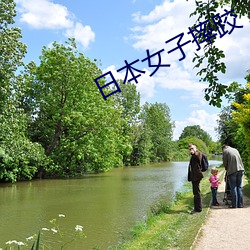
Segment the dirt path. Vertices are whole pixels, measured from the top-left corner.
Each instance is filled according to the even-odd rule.
[[[225,191],[225,182],[223,181],[220,185],[218,189],[218,194],[217,198],[220,205],[219,207],[211,207],[208,212],[208,216],[207,220],[202,227],[191,249],[196,250],[217,250],[221,249],[240,250],[250,250],[250,199],[244,196],[244,201],[243,199],[244,206],[243,208],[231,209],[223,202]]]

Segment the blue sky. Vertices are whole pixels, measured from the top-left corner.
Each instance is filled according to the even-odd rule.
[[[194,0],[176,0],[172,1],[166,0],[67,0],[16,0],[17,10],[16,25],[21,27],[23,36],[22,41],[28,45],[28,53],[25,59],[26,63],[32,60],[38,63],[43,45],[48,46],[54,41],[63,42],[69,37],[75,37],[78,44],[78,49],[91,59],[97,59],[100,63],[99,67],[105,72],[111,71],[116,79],[124,79],[125,71],[117,72],[117,70],[125,65],[124,60],[129,62],[145,59],[147,49],[151,53],[164,49],[164,53],[161,53],[162,64],[170,64],[170,67],[162,67],[150,78],[153,68],[147,68],[147,61],[133,66],[147,72],[138,79],[137,89],[141,95],[141,104],[148,102],[153,103],[157,102],[166,103],[170,108],[172,120],[175,122],[174,139],[178,138],[184,127],[194,125],[199,125],[211,135],[213,139],[217,140],[214,129],[217,125],[218,114],[220,109],[208,105],[204,98],[204,88],[208,85],[200,82],[193,67],[192,59],[197,47],[190,43],[183,47],[186,58],[180,62],[181,54],[179,49],[170,54],[166,52],[176,47],[177,40],[168,44],[164,42],[183,32],[185,33],[182,43],[190,39],[187,35],[188,29],[195,21],[188,16],[194,9]],[[250,69],[250,21],[246,18],[241,19],[237,17],[236,21],[237,25],[243,25],[242,29],[234,29],[231,35],[226,35],[216,41],[217,45],[225,50],[227,67],[227,73],[220,76],[220,82],[227,84],[236,81],[245,85],[246,70]],[[224,13],[222,9],[220,14]]]

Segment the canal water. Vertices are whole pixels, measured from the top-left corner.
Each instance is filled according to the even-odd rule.
[[[64,247],[63,249],[86,250],[95,248],[104,249],[117,244],[121,238],[122,234],[138,222],[144,220],[153,205],[162,199],[168,199],[170,203],[177,191],[181,191],[182,187],[187,181],[187,168],[188,162],[167,162],[169,163],[152,164],[147,166],[137,167],[118,168],[106,173],[87,175],[82,178],[76,179],[66,179],[38,180],[21,182],[14,184],[0,184],[0,248],[5,249],[7,241],[12,240],[26,242],[26,239],[43,228],[58,230],[57,225],[62,233],[42,230],[41,242],[46,243],[45,249],[60,249],[59,245],[64,244],[69,241],[74,237],[76,225],[83,226],[83,231],[87,237],[81,240],[77,239]],[[218,166],[222,161],[212,160],[209,165]],[[49,221],[56,218],[56,226]],[[30,249],[27,246],[20,249]]]

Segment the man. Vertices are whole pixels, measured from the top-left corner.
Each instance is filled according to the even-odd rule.
[[[192,214],[203,211],[202,210],[202,206],[200,190],[200,182],[203,177],[202,171],[201,170],[201,166],[202,152],[198,151],[195,144],[189,144],[189,148],[191,155],[190,161],[188,169],[188,181],[190,181],[192,182],[192,186],[194,198],[194,208],[191,212],[191,214]]]
[[[237,149],[234,148],[227,145],[223,145],[222,147],[223,153],[223,164],[227,172],[227,177],[229,182],[231,195],[232,199],[232,204],[228,207],[233,208],[242,208],[243,206],[242,184],[242,179],[244,172],[244,165],[243,165],[241,157]]]

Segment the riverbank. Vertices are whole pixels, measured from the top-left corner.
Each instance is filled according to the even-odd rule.
[[[201,189],[203,196],[203,210],[200,214],[190,215],[189,213],[192,208],[193,202],[193,196],[191,190],[191,185],[186,187],[188,190],[181,194],[177,195],[175,202],[165,211],[161,211],[158,215],[151,215],[144,224],[140,224],[132,230],[131,239],[112,249],[136,250],[140,249],[144,250],[155,249],[161,250],[168,249],[186,249],[201,250],[205,249],[210,250],[214,249],[214,244],[216,244],[216,249],[236,249],[245,250],[249,249],[250,241],[247,233],[250,229],[250,191],[248,181],[244,179],[244,209],[230,209],[224,200],[225,196],[225,184],[224,177],[225,171],[221,169],[219,175],[221,183],[218,190],[218,201],[222,204],[218,207],[211,207],[211,197],[210,184],[207,177],[202,180],[201,185]]]
[[[203,212],[194,215],[190,215],[190,212],[193,208],[193,196],[191,188],[191,183],[189,183],[185,186],[185,190],[181,193],[177,193],[175,200],[171,205],[164,207],[164,205],[160,206],[159,207],[158,213],[152,213],[144,223],[140,223],[131,230],[129,240],[128,238],[118,246],[110,249],[120,249],[133,250],[144,249],[142,250],[151,249],[157,250],[172,249],[190,249],[193,244],[199,231],[207,217],[210,207],[211,197],[210,184],[207,176],[201,181],[201,187],[203,206]],[[223,171],[221,169],[220,178],[223,178]]]

